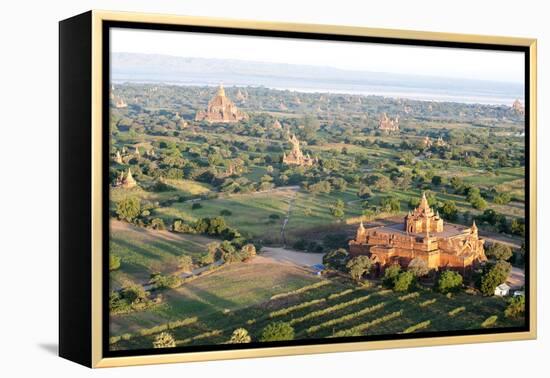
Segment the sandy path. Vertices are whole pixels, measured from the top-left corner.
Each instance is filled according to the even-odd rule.
[[[261,257],[270,258],[276,261],[290,263],[303,266],[311,266],[317,264],[321,264],[322,260],[323,254],[317,253],[312,253],[300,252],[284,248],[272,247],[263,247],[261,251],[262,252]]]
[[[512,289],[518,289],[524,286],[525,284],[525,274],[523,269],[515,267],[512,267],[511,273],[510,274],[506,282]]]

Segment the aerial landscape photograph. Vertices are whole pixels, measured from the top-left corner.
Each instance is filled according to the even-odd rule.
[[[299,341],[350,341],[389,336],[396,338],[512,331],[526,326],[526,173],[525,58],[523,52],[389,44],[111,28],[109,74],[109,246],[108,351],[137,351],[235,344],[273,346]]]

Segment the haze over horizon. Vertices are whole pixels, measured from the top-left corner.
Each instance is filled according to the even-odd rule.
[[[228,35],[165,31],[156,31],[114,28],[111,32],[111,53],[131,53],[154,54],[185,58],[223,59],[280,64],[305,65],[351,71],[370,72],[424,76],[459,79],[495,81],[506,83],[524,83],[524,53],[517,52],[455,48],[394,45],[357,42],[328,41],[282,38]]]
[[[418,100],[510,105],[517,98],[523,100],[523,84],[498,82],[494,81],[441,77],[431,75],[378,72],[337,68],[328,66],[266,62],[235,59],[184,57],[163,54],[114,52],[111,56],[111,81],[116,82],[138,82],[186,85],[217,85],[221,82],[228,86],[263,86],[275,89],[309,92],[326,92],[408,98]]]

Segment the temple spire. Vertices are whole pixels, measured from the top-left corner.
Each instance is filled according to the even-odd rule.
[[[222,83],[220,83],[218,90],[218,91],[217,95],[223,97],[225,97],[225,91]]]
[[[423,192],[419,207],[419,208],[423,209],[427,209],[429,208],[429,204],[427,199],[426,196],[425,192]]]

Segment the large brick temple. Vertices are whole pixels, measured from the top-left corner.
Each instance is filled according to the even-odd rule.
[[[218,122],[225,123],[233,123],[248,119],[248,115],[237,108],[237,106],[226,96],[225,91],[222,85],[220,85],[216,96],[211,99],[209,103],[206,111],[198,111],[195,118],[196,121]]]
[[[369,255],[382,270],[387,266],[397,263],[406,268],[415,257],[423,260],[430,269],[448,268],[464,271],[479,262],[487,260],[484,251],[484,240],[479,237],[475,221],[471,227],[466,227],[453,224],[445,224],[442,218],[429,205],[424,194],[418,207],[404,217],[403,223],[399,223],[369,228],[365,228],[362,221],[358,227],[355,239],[349,242],[350,256],[363,255]]]

